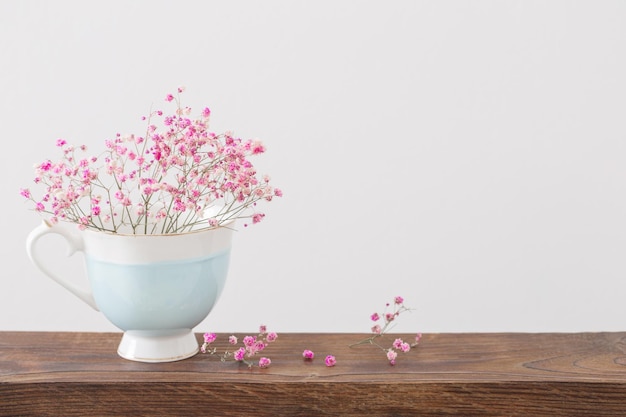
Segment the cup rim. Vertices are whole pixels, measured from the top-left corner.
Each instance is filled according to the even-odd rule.
[[[152,234],[134,233],[120,233],[103,230],[96,230],[91,228],[87,228],[81,231],[95,234],[111,236],[126,237],[138,238],[139,237],[172,237],[203,233],[203,232],[214,231],[224,229],[228,229],[232,231],[237,231],[233,226],[237,219],[230,219],[218,226],[212,226],[204,227],[183,232],[171,233],[158,233]],[[68,222],[64,223],[70,225],[76,225],[76,223]],[[52,226],[49,222],[45,221],[48,226]]]

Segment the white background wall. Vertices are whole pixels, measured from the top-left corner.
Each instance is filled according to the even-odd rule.
[[[34,163],[56,156],[56,138],[96,146],[116,133],[140,132],[144,126],[138,119],[179,85],[186,85],[185,102],[197,109],[210,106],[214,131],[234,130],[239,136],[262,138],[269,150],[256,164],[284,190],[285,197],[267,206],[265,222],[237,233],[229,280],[218,306],[198,330],[252,332],[262,321],[275,331],[369,331],[369,314],[399,293],[415,311],[400,321],[397,331],[451,332],[464,331],[581,331],[624,330],[626,270],[626,1],[319,1],[24,1],[0,2],[0,109],[2,213],[0,217],[2,268],[0,280],[0,330],[52,330],[115,331],[105,319],[37,271],[27,259],[24,246],[27,233],[41,221],[17,193],[32,182]],[[81,279],[81,258],[66,260],[64,250],[50,244],[56,266]]]

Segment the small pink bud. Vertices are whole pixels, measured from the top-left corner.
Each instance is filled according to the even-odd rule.
[[[215,333],[205,333],[204,335],[204,339],[205,343],[209,344],[215,341],[217,336],[216,335]]]
[[[244,347],[240,348],[233,354],[234,359],[237,361],[244,361],[246,351]]]
[[[259,359],[258,366],[261,368],[266,368],[270,366],[271,362],[270,358],[262,357]]]
[[[331,355],[327,355],[325,359],[325,365],[328,367],[332,367],[336,365],[336,360],[335,356]]]
[[[305,349],[302,354],[304,359],[308,359],[310,360],[314,358],[314,352],[310,350],[306,349]]]
[[[398,338],[396,339],[395,339],[392,345],[394,348],[399,349],[400,349],[403,343],[404,343],[402,339]]]

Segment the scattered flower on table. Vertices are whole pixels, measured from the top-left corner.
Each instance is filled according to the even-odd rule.
[[[331,355],[327,355],[325,359],[325,364],[327,367],[331,367],[335,366],[337,362],[335,356]]]
[[[268,332],[266,325],[261,325],[257,335],[247,335],[243,337],[242,342],[243,345],[234,351],[225,351],[220,355],[222,362],[232,360],[246,364],[251,369],[255,364],[252,360],[254,356],[263,351],[273,342],[279,337],[276,332]],[[215,333],[205,333],[204,338],[204,342],[200,349],[202,353],[217,354],[217,348],[211,348],[211,344],[215,342],[216,338]],[[257,363],[260,368],[266,368],[270,366],[272,360],[268,357],[261,357]],[[229,345],[238,345],[238,339],[236,336],[232,335],[228,339]]]
[[[377,312],[370,315],[370,319],[376,323],[382,320],[382,324],[376,324],[372,329],[372,336],[349,346],[353,347],[360,345],[369,344],[382,350],[389,364],[396,365],[400,353],[406,354],[419,344],[422,337],[422,333],[417,333],[412,343],[407,342],[401,338],[397,337],[391,342],[391,346],[384,346],[379,343],[380,339],[393,327],[401,314],[412,310],[405,306],[403,297],[396,296],[393,303],[386,303],[386,309],[392,309],[381,314]],[[267,331],[267,326],[261,325],[257,335],[246,335],[241,340],[242,345],[233,351],[226,351],[221,354],[222,362],[232,360],[246,364],[250,368],[256,365],[260,368],[268,368],[272,362],[269,357],[261,357],[256,363],[251,359],[260,352],[264,352],[267,347],[278,339],[278,333]],[[217,349],[211,346],[217,338],[216,333],[204,333],[204,342],[201,348],[202,353],[217,354]],[[311,349],[303,349],[302,356],[304,361],[312,361],[316,355]],[[325,366],[332,367],[336,365],[337,361],[334,355],[328,354],[324,360]],[[228,343],[233,346],[238,346],[239,337],[232,335],[228,339]]]
[[[404,298],[400,296],[395,296],[393,303],[386,303],[386,309],[391,308],[391,311],[385,311],[382,315],[377,312],[370,315],[371,321],[378,322],[384,317],[382,325],[378,323],[371,327],[372,336],[349,346],[353,347],[362,344],[370,344],[381,349],[385,354],[390,365],[395,365],[398,357],[398,352],[407,353],[414,347],[418,345],[422,336],[419,332],[415,338],[413,344],[406,342],[400,338],[396,338],[392,343],[391,347],[385,347],[379,344],[377,340],[389,331],[399,316],[404,313],[412,310],[404,305]]]
[[[270,366],[271,362],[270,358],[262,357],[259,359],[258,366],[261,368],[266,368]]]

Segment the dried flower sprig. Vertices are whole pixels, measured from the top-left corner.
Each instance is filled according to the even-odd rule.
[[[246,364],[250,369],[255,365],[255,361],[251,359],[264,350],[268,345],[276,340],[278,336],[276,332],[268,332],[266,325],[261,325],[259,329],[259,334],[256,336],[249,335],[242,338],[242,346],[235,350],[231,351],[227,350],[220,354],[220,358],[222,362],[231,361],[235,361]],[[211,348],[211,344],[216,340],[217,336],[215,333],[204,333],[204,342],[200,349],[202,353],[217,354],[217,348]],[[261,357],[256,364],[259,368],[265,368],[269,367],[271,363],[271,359],[267,357]],[[229,344],[235,347],[238,343],[238,338],[232,334],[229,338]]]
[[[81,229],[87,228],[116,233],[149,234],[170,234],[220,226],[234,219],[247,218],[253,224],[263,220],[264,213],[256,211],[256,202],[282,196],[282,191],[270,185],[268,176],[259,177],[248,157],[264,153],[266,147],[259,141],[236,138],[231,132],[216,134],[209,130],[210,109],[205,107],[197,118],[190,118],[191,108],[182,106],[179,97],[184,90],[181,86],[177,96],[168,93],[164,101],[175,104],[175,111],[169,116],[158,110],[143,118],[148,124],[144,135],[116,135],[114,139],[106,140],[104,150],[96,155],[88,155],[86,146],[72,146],[63,139],[57,139],[57,145],[62,151],[62,159],[57,162],[47,160],[35,166],[35,183],[45,187],[44,194],[36,199],[28,188],[20,190],[21,195],[32,202],[36,211],[46,215],[50,223],[65,221],[78,224]]]
[[[400,338],[396,338],[390,347],[384,347],[376,341],[390,330],[394,325],[396,320],[402,313],[411,311],[411,309],[405,306],[403,297],[396,296],[393,303],[387,303],[385,307],[385,311],[381,316],[377,311],[370,316],[371,320],[376,323],[371,329],[372,334],[370,337],[349,346],[352,347],[364,344],[370,344],[381,349],[385,354],[390,365],[395,365],[399,352],[406,353],[418,345],[422,336],[419,332],[412,343],[405,342]],[[377,323],[382,319],[383,325]]]

